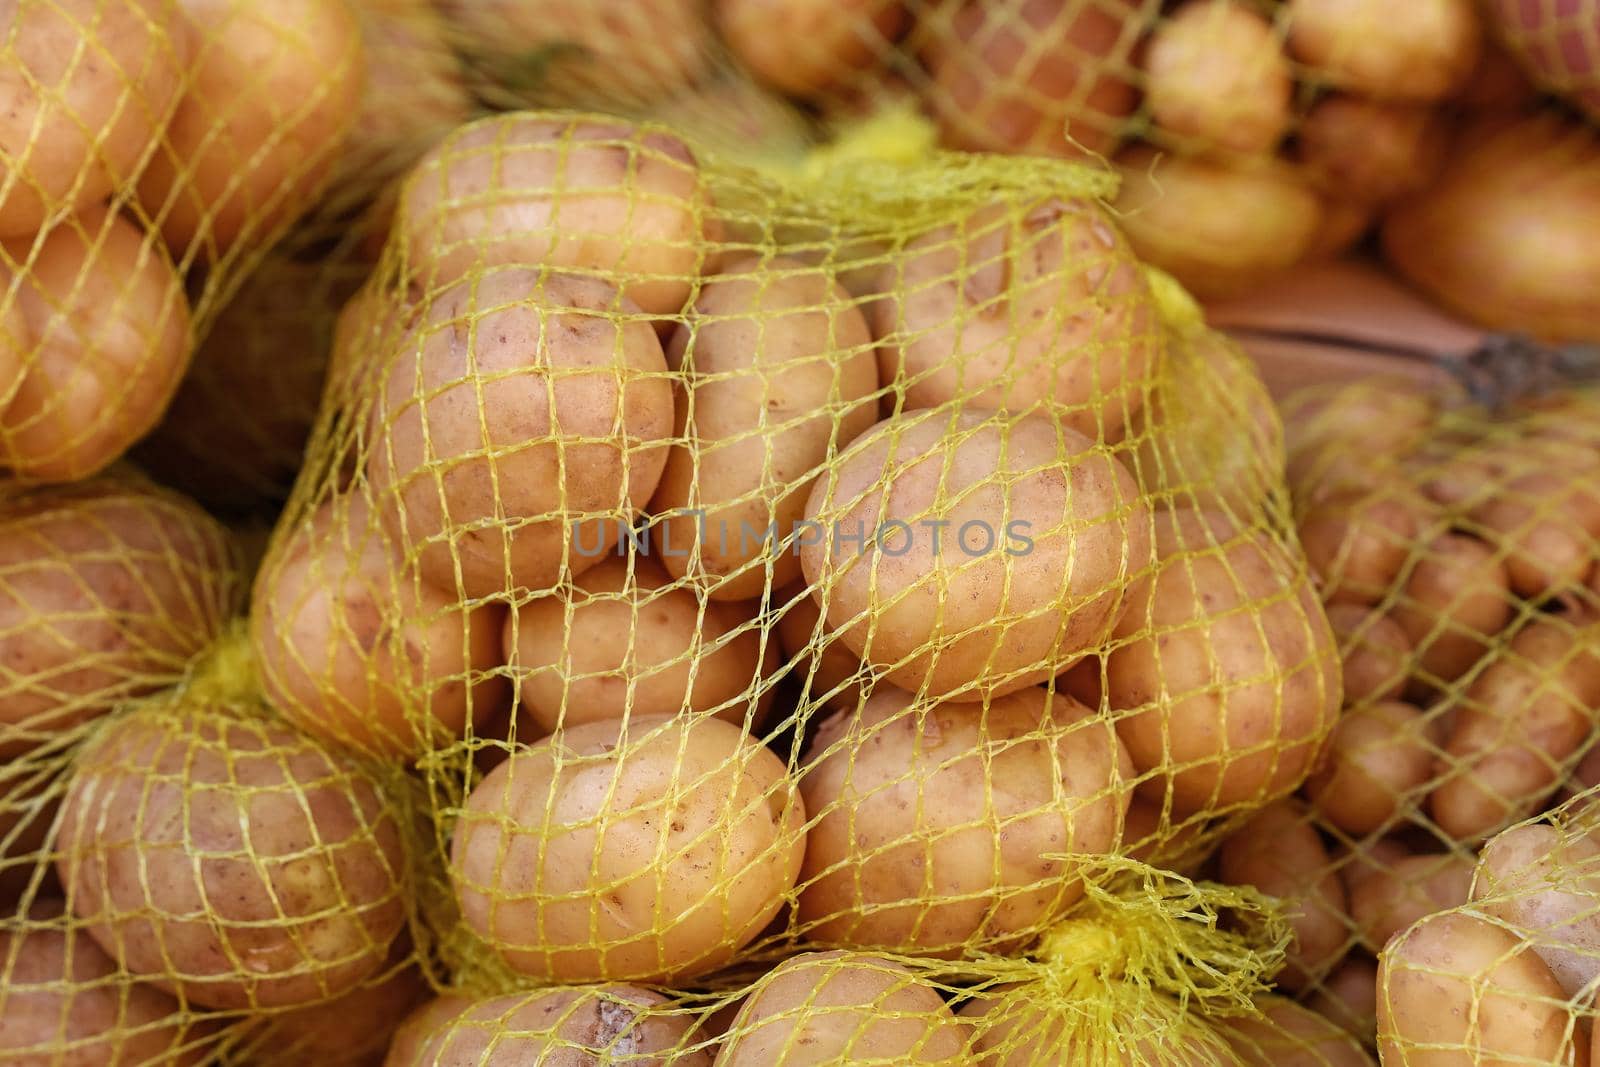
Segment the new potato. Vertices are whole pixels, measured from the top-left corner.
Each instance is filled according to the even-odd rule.
[[[1562,827],[1528,823],[1503,832],[1486,843],[1480,854],[1471,896],[1483,911],[1522,932],[1569,996],[1577,996],[1600,975],[1600,846],[1579,821]]]
[[[825,719],[805,758],[799,789],[815,822],[808,834],[798,911],[810,941],[950,958],[972,947],[1004,952],[1030,940],[1081,897],[1095,862],[1118,845],[1128,802],[1126,757],[1108,721],[1068,697],[1032,687],[982,704],[920,704],[908,694],[883,685],[857,710]]]
[[[1355,1039],[1330,1020],[1291,1000],[1276,995],[1257,998],[1256,1005],[1264,1013],[1261,1019],[1246,1017],[1222,1021],[1219,1028],[1244,1067],[1376,1067],[1372,1058]]]
[[[808,98],[851,85],[851,81],[886,57],[891,43],[910,21],[904,0],[715,0],[717,25],[737,59],[765,82],[787,95]]]
[[[712,717],[635,717],[571,727],[517,752],[488,775],[468,798],[451,846],[451,876],[464,920],[516,973],[554,982],[625,980],[662,983],[706,973],[726,963],[776,915],[798,874],[806,841],[804,808],[777,756],[750,741],[739,728]]]
[[[1398,859],[1352,888],[1349,897],[1349,910],[1354,934],[1369,951],[1381,952],[1391,939],[1427,916],[1463,905],[1469,898],[1473,877],[1473,864],[1465,856],[1444,854],[1417,854]]]
[[[1403,702],[1387,700],[1350,707],[1340,718],[1305,786],[1305,795],[1327,821],[1347,833],[1361,836],[1387,827],[1403,816],[1415,814],[1435,779],[1435,762],[1438,749],[1432,738],[1432,720],[1419,709]]]
[[[1506,570],[1500,554],[1477,538],[1449,531],[1438,535],[1416,547],[1414,564],[1401,576],[1403,583],[1390,614],[1410,638],[1425,683],[1450,683],[1465,673],[1488,649],[1491,639],[1511,620],[1513,609]]]
[[[1398,5],[1382,0],[1290,0],[1286,13],[1290,52],[1322,82],[1377,98],[1425,102],[1444,99],[1460,89],[1477,64],[1484,40],[1473,0],[1414,0]]]
[[[1289,127],[1292,73],[1279,36],[1269,20],[1241,0],[1188,0],[1158,23],[1144,51],[1145,99],[1158,128],[1181,144],[1204,150],[1216,147],[1239,153],[1271,152]]]
[[[1340,648],[1342,657],[1344,698],[1346,706],[1398,699],[1406,684],[1412,653],[1409,638],[1397,622],[1360,604],[1326,604],[1326,613]]]

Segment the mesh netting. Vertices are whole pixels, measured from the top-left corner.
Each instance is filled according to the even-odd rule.
[[[1527,74],[1543,88],[1559,94],[1593,117],[1600,117],[1600,12],[1587,0],[1492,0],[1484,6],[1490,26]]]

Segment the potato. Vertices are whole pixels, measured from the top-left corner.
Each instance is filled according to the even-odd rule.
[[[1138,769],[1149,776],[1140,790],[1149,799],[1167,798],[1180,815],[1223,812],[1244,805],[1256,807],[1297,788],[1309,772],[1320,743],[1334,724],[1341,701],[1338,650],[1311,585],[1295,558],[1266,531],[1239,532],[1220,514],[1184,510],[1158,513],[1155,524],[1158,564],[1153,580],[1137,589],[1116,628],[1105,671],[1109,705],[1120,712],[1116,726]]]
[[[415,558],[425,580],[474,598],[512,590],[548,591],[565,570],[575,575],[603,560],[617,540],[617,522],[629,522],[654,492],[665,462],[673,418],[672,389],[660,343],[633,306],[602,281],[502,267],[453,286],[434,301],[422,322],[405,334],[369,417],[368,478],[407,559]],[[616,311],[636,317],[620,322],[606,316]]]
[[[483,69],[503,90],[534,89],[550,94],[614,106],[640,102],[653,103],[692,84],[705,73],[711,40],[702,0],[612,0],[599,7],[590,0],[436,0],[469,64]]]
[[[509,698],[509,684],[495,670],[504,664],[499,641],[506,610],[499,604],[469,605],[421,580],[403,566],[388,535],[361,493],[331,498],[302,523],[281,529],[276,552],[257,575],[251,610],[251,636],[265,694],[274,707],[299,728],[322,739],[383,756],[417,756],[463,735],[469,722],[480,726]]]
[[[396,812],[367,773],[288,728],[181,695],[148,704],[107,726],[77,758],[62,807],[57,865],[69,904],[90,935],[129,973],[207,1007],[233,1009],[301,1006],[345,994],[379,971],[405,921],[405,859]]]
[[[16,907],[21,901],[61,895],[61,890],[47,857],[51,831],[58,817],[60,795],[55,783],[57,769],[48,758],[38,762],[24,758],[8,760],[0,769],[0,914],[10,916],[20,914]]]
[[[1331,493],[1357,488],[1377,488],[1372,482],[1375,472],[1387,482],[1393,479],[1392,463],[1410,455],[1435,434],[1439,399],[1408,379],[1390,376],[1301,390],[1283,401],[1282,413],[1288,458],[1288,478],[1296,498],[1314,502]]]
[[[1159,130],[1181,144],[1192,142],[1198,150],[1217,148],[1240,153],[1270,153],[1289,127],[1292,74],[1279,37],[1269,21],[1242,0],[1188,0],[1157,24],[1149,39],[1143,61],[1146,103]]]
[[[1178,824],[1168,813],[1164,813],[1160,803],[1135,796],[1130,803],[1125,821],[1122,854],[1161,869],[1190,876],[1208,859],[1214,847],[1214,836],[1207,833],[1205,820],[1192,819]]]
[[[193,59],[180,101],[167,132],[139,178],[138,193],[143,212],[156,221],[176,256],[217,260],[238,243],[263,244],[313,204],[331,174],[344,139],[358,114],[366,72],[358,22],[352,8],[337,0],[177,0],[193,40]]]
[[[1430,811],[1444,832],[1463,840],[1478,839],[1535,812],[1541,800],[1555,790],[1566,770],[1592,741],[1594,710],[1600,703],[1600,624],[1588,617],[1545,616],[1522,628],[1474,679],[1453,705],[1454,721],[1435,771],[1438,783],[1430,797]]]
[[[450,872],[465,921],[515,972],[553,982],[632,980],[664,983],[709,972],[726,963],[777,914],[799,871],[805,844],[805,811],[780,759],[728,723],[709,718],[639,716],[569,728],[512,755],[471,793],[454,834]]]
[[[1107,1067],[1235,1067],[1237,1060],[1218,1033],[1192,1015],[1184,1032],[1152,1035],[1150,1021],[1137,1018],[1104,1019],[1100,1016],[1053,1007],[1048,996],[1041,997],[1033,986],[1003,986],[977,994],[956,1014],[972,1028],[973,1067],[1034,1067],[1048,1063],[1090,1063]],[[1182,1009],[1168,1003],[1166,1013],[1177,1014]],[[1111,1021],[1117,1028],[1108,1032],[1099,1028]]]
[[[58,900],[39,899],[0,930],[0,959],[4,960],[5,981],[0,986],[0,1060],[14,1067],[186,1067],[207,1058],[209,1025],[187,1021],[178,1002],[160,990],[119,973],[116,963],[80,928],[63,919],[64,905]]]
[[[400,1021],[394,1033],[382,1067],[421,1067],[423,1052],[433,1037],[472,1008],[476,1002],[465,994],[444,994],[426,1001],[414,1009]]]
[[[1395,582],[1437,524],[1436,510],[1406,487],[1387,487],[1373,491],[1346,491],[1324,497],[1301,515],[1296,525],[1308,562],[1317,578],[1321,597],[1328,603],[1375,605],[1392,599]]]
[[[1399,861],[1416,853],[1395,837],[1373,839],[1369,838],[1359,843],[1339,846],[1336,850],[1338,869],[1342,885],[1345,887],[1347,899],[1365,881],[1375,876],[1382,876]]]
[[[1319,233],[1322,217],[1322,201],[1296,168],[1270,157],[1225,163],[1188,156],[1162,156],[1149,146],[1137,146],[1118,155],[1116,163],[1123,179],[1113,209],[1133,249],[1144,260],[1172,274],[1194,294],[1206,300],[1233,295],[1304,259]]]
[[[1600,491],[1590,477],[1576,477],[1562,470],[1529,470],[1497,483],[1491,496],[1474,509],[1471,516],[1477,533],[1506,552],[1504,562],[1512,592],[1532,600],[1539,600],[1583,585],[1595,568],[1595,542],[1600,539]],[[1592,450],[1585,457],[1592,462]]]
[[[1430,720],[1416,706],[1387,700],[1353,707],[1340,718],[1305,788],[1305,795],[1328,822],[1351,835],[1362,836],[1382,829],[1420,808],[1434,777],[1436,747],[1430,736]]]
[[[805,585],[796,584],[774,594],[773,602],[782,613],[777,619],[775,633],[785,663],[793,664],[793,675],[805,685],[809,698],[834,711],[856,711],[870,685],[860,659],[833,633],[823,624],[820,607]]]
[[[1287,965],[1278,978],[1280,986],[1295,993],[1311,988],[1337,965],[1347,949],[1346,898],[1344,887],[1306,809],[1296,801],[1282,800],[1263,808],[1224,842],[1219,853],[1221,881],[1229,884],[1249,885],[1270,896],[1281,898],[1294,936],[1287,951]]]
[[[1265,1017],[1256,1020],[1247,1016],[1220,1021],[1219,1027],[1244,1067],[1376,1067],[1372,1059],[1353,1038],[1328,1019],[1290,1000],[1276,996],[1263,996],[1256,1002]]]
[[[1490,639],[1509,623],[1513,611],[1506,570],[1500,557],[1493,549],[1471,536],[1451,532],[1438,535],[1416,549],[1416,563],[1402,576],[1404,585],[1389,614],[1408,635],[1427,684],[1449,683],[1464,674],[1489,647]]]
[[[935,409],[889,418],[858,439],[815,484],[805,514],[813,526],[801,539],[802,568],[832,628],[852,650],[901,688],[934,698],[974,701],[1017,691],[1054,677],[1108,637],[1122,607],[1125,585],[1146,570],[1150,559],[1148,517],[1133,478],[1103,447],[1046,417]]]
[[[1442,167],[1447,145],[1447,129],[1432,107],[1391,103],[1357,96],[1331,95],[1316,103],[1303,119],[1297,132],[1298,158],[1327,193],[1361,203],[1382,203],[1427,188]]]
[[[690,320],[677,328],[667,349],[668,365],[685,377],[678,398],[675,440],[649,510],[659,518],[653,530],[661,561],[674,578],[693,577],[716,600],[748,600],[800,578],[800,562],[793,541],[811,487],[825,461],[874,423],[878,380],[871,334],[860,308],[827,272],[783,257],[740,256],[725,264],[720,275],[703,286],[690,309]]]
[[[977,948],[1004,954],[1029,942],[1083,895],[1086,871],[1118,845],[1128,800],[1126,757],[1108,721],[1070,698],[1031,688],[979,705],[923,703],[886,685],[874,691],[857,714],[836,714],[825,721],[807,752],[799,787],[815,823],[809,831],[799,902],[799,920],[813,943],[951,958]]]
[[[1344,700],[1347,706],[1397,699],[1404,688],[1412,654],[1409,638],[1397,622],[1360,605],[1348,604],[1328,604],[1325,612],[1340,647],[1343,663]]]
[[[494,116],[461,127],[439,143],[418,164],[404,189],[396,225],[408,250],[407,267],[414,279],[431,289],[462,279],[475,268],[495,265],[536,266],[602,275],[649,315],[676,315],[683,307],[717,230],[694,154],[680,138],[657,128],[577,117],[563,119],[528,113]]]
[[[20,342],[26,369],[0,418],[0,461],[15,478],[27,482],[79,481],[106,468],[158,423],[188,364],[192,340],[189,308],[181,279],[163,250],[130,221],[97,205],[59,222],[33,240],[9,241],[0,246],[0,257],[18,270],[14,290],[0,298],[9,307],[0,313],[27,336]]]
[[[715,0],[717,25],[737,60],[769,85],[788,95],[809,99],[852,84],[861,74],[888,60],[890,45],[910,21],[904,0]]]
[[[1576,823],[1566,828],[1529,823],[1504,831],[1487,842],[1481,851],[1471,897],[1486,915],[1500,919],[1519,931],[1547,965],[1567,995],[1576,997],[1600,975],[1600,845]]]
[[[237,573],[226,530],[193,505],[171,494],[136,484],[101,480],[13,495],[0,505],[0,752],[6,756],[61,735],[129,699],[148,694],[181,679],[190,660],[218,636],[235,605]]]
[[[1378,1009],[1379,1053],[1383,1063],[1414,1067],[1487,1067],[1491,1064],[1536,1063],[1580,1067],[1587,1063],[1586,1048],[1575,1046],[1577,1024],[1564,1005],[1565,995],[1552,973],[1532,949],[1504,927],[1468,913],[1450,912],[1432,916],[1394,940],[1380,959]]]
[[[504,628],[504,649],[520,687],[521,702],[537,726],[546,731],[633,716],[713,713],[734,725],[758,725],[773,693],[763,680],[776,668],[776,642],[756,627],[755,604],[712,602],[676,581],[652,557],[634,555],[608,558],[575,580],[571,593],[536,598],[520,607]]]
[[[550,989],[511,994],[479,1001],[438,1030],[414,1062],[431,1067],[472,1064],[482,1067],[522,1067],[526,1065],[606,1064],[629,1067],[709,1067],[710,1057],[694,1045],[692,1012],[672,1011],[670,1003],[658,993],[634,986],[617,984],[584,988]]]
[[[1375,1040],[1377,992],[1377,964],[1370,959],[1352,955],[1324,980],[1308,1002],[1308,1007],[1339,1026],[1363,1044],[1370,1046]]]
[[[933,985],[904,966],[878,956],[834,951],[802,953],[785,961],[759,981],[745,999],[716,1058],[716,1067],[796,1067],[827,1064],[837,1067],[882,1063],[966,1065],[966,1035]]]
[[[382,1063],[400,1024],[425,1000],[433,1004],[428,986],[416,966],[394,966],[385,974],[376,976],[355,990],[327,1002],[270,1016],[265,1025],[256,1030],[248,1044],[251,1064],[261,1067],[294,1067],[309,1063],[324,1067],[377,1067]]]
[[[1354,935],[1369,951],[1380,952],[1391,939],[1427,916],[1463,905],[1468,901],[1473,878],[1473,863],[1464,856],[1443,854],[1418,854],[1396,860],[1383,872],[1362,881],[1349,895],[1349,909]]]
[[[1086,153],[1113,152],[1138,101],[1132,53],[1140,36],[1142,14],[1133,0],[1110,0],[1086,5],[1078,0],[1028,0],[997,7],[984,0],[964,0],[951,15],[933,18],[919,32],[927,36],[924,59],[933,77],[928,104],[939,121],[945,145],[955,149],[1076,158]]]
[[[1460,89],[1477,64],[1482,46],[1482,33],[1473,0],[1418,0],[1399,6],[1381,0],[1290,0],[1285,14],[1291,55],[1306,67],[1313,78],[1339,88],[1377,98],[1427,102],[1449,97]]]
[[[1091,201],[1050,198],[1042,201],[986,205],[945,226],[917,236],[884,266],[880,286],[886,298],[869,304],[883,382],[912,409],[953,404],[1018,412],[1047,406],[1070,428],[1096,439],[1112,439],[1143,403],[1161,369],[1163,341],[1154,295],[1140,266],[1104,210]]]
[[[8,4],[0,23],[5,32],[0,48],[0,69],[8,72],[0,89],[0,180],[0,237],[19,238],[33,234],[59,212],[85,210],[131,178],[147,150],[159,138],[172,115],[189,53],[189,41],[170,0],[54,0]]]
[[[1317,234],[1306,254],[1307,261],[1339,258],[1357,248],[1373,228],[1380,214],[1379,209],[1372,204],[1343,199],[1335,195],[1323,195],[1322,200],[1322,218]]]

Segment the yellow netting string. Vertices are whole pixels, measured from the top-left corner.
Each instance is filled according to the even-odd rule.
[[[255,657],[246,619],[236,619],[229,624],[215,644],[192,665],[189,675],[180,687],[180,692],[191,702],[200,705],[225,706],[246,706],[258,703],[261,698]]]

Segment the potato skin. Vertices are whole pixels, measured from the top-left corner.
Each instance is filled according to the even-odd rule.
[[[1488,649],[1491,638],[1511,620],[1513,609],[1505,566],[1496,551],[1475,538],[1459,533],[1442,533],[1416,549],[1416,562],[1409,570],[1390,614],[1406,632],[1416,652],[1422,681],[1430,685],[1450,682],[1464,674]]]
[[[1295,790],[1309,773],[1320,743],[1334,724],[1341,702],[1341,673],[1335,640],[1310,582],[1293,555],[1264,532],[1239,531],[1221,514],[1183,509],[1156,514],[1157,567],[1153,579],[1136,590],[1116,630],[1105,673],[1110,706],[1119,710],[1118,731],[1139,770],[1155,774],[1143,788],[1150,797],[1169,794],[1175,810],[1184,815],[1258,805]]]
[[[1382,0],[1290,0],[1286,16],[1291,54],[1321,80],[1346,90],[1378,98],[1425,102],[1443,99],[1460,89],[1477,64],[1483,46],[1482,34],[1473,0],[1420,0],[1397,7]]]
[[[1500,919],[1524,934],[1569,996],[1577,997],[1600,972],[1600,916],[1596,916],[1600,897],[1600,844],[1576,825],[1563,828],[1528,823],[1502,832],[1485,844],[1479,855],[1472,896],[1487,915]]]
[[[361,493],[331,498],[302,524],[281,530],[277,549],[257,575],[251,610],[251,634],[265,695],[298,728],[327,741],[383,756],[415,756],[464,733],[469,721],[480,726],[509,698],[509,682],[490,672],[504,665],[499,642],[506,609],[498,604],[467,605],[404,568],[389,536]]]
[[[1371,952],[1378,953],[1395,936],[1426,916],[1466,904],[1474,876],[1472,864],[1466,857],[1446,854],[1419,854],[1398,859],[1354,886],[1349,896],[1349,909],[1356,935]]]
[[[966,0],[947,21],[931,20],[933,35],[924,58],[934,80],[929,105],[939,120],[944,143],[955,149],[1078,158],[1086,153],[1109,153],[1121,139],[1124,122],[1137,105],[1131,54],[1139,35],[1134,24],[1141,16],[1132,0],[1115,0],[1087,5],[1074,0],[1022,0],[1021,4],[994,7],[985,0]]]
[[[783,663],[793,665],[791,674],[806,687],[808,698],[834,711],[854,711],[864,698],[867,675],[859,658],[823,623],[820,606],[805,585],[797,584],[774,593],[773,602],[781,612],[776,623],[775,632]]]
[[[641,716],[572,727],[511,755],[470,794],[455,832],[451,855],[451,878],[468,927],[486,940],[511,968],[530,977],[559,982],[618,980],[666,982],[703,974],[726,963],[775,916],[799,872],[805,844],[805,811],[781,761],[727,722],[705,717]]]
[[[834,630],[850,648],[899,687],[935,698],[974,701],[1018,691],[1056,676],[1108,636],[1122,607],[1125,585],[1149,567],[1149,516],[1132,477],[1105,448],[1046,417],[935,409],[891,417],[867,432],[816,482],[805,512],[817,534],[800,547],[803,571]],[[844,538],[864,537],[867,545],[850,548]]]
[[[1437,521],[1436,509],[1408,489],[1386,486],[1375,490],[1355,489],[1331,493],[1313,503],[1297,519],[1297,531],[1324,601],[1330,604],[1379,605],[1393,598],[1395,583]]]
[[[1491,1064],[1542,1063],[1582,1067],[1588,1063],[1587,1048],[1574,1043],[1578,1024],[1563,1006],[1566,997],[1554,976],[1529,945],[1500,925],[1467,913],[1449,912],[1430,916],[1391,942],[1379,960],[1378,1041],[1381,1062],[1409,1067],[1478,1067]]]
[[[158,423],[189,364],[192,342],[190,310],[181,279],[162,248],[129,219],[94,205],[31,240],[8,241],[3,244],[3,258],[21,269],[14,308],[3,313],[25,331],[25,372],[0,418],[0,461],[23,482],[78,481],[104,470]]]
[[[1239,1057],[1243,1067],[1376,1067],[1372,1058],[1357,1041],[1331,1021],[1311,1010],[1283,997],[1267,996],[1256,999],[1264,1015],[1263,1019],[1243,1018],[1224,1020],[1218,1024],[1230,1047]]]
[[[521,1067],[532,1064],[561,1067],[603,1063],[620,1067],[708,1067],[711,1057],[700,1049],[685,1051],[697,1042],[690,1032],[695,1018],[688,1011],[670,1015],[671,1003],[655,992],[634,986],[614,984],[601,986],[548,989],[502,996],[474,1003],[437,1031],[414,1062],[420,1067],[452,1067],[471,1064],[480,1067]]]
[[[408,560],[414,553],[424,579],[474,598],[514,590],[548,591],[565,570],[575,575],[603,559],[619,535],[613,516],[631,520],[658,485],[673,421],[672,390],[659,340],[634,308],[602,281],[503,267],[455,285],[435,299],[422,322],[407,333],[374,401],[367,429],[373,448],[366,461],[375,497]],[[636,316],[620,323],[605,316],[615,310]]]
[[[465,994],[443,994],[426,1001],[415,1008],[398,1023],[381,1067],[422,1067],[422,1054],[434,1037],[478,1003]]]
[[[1271,152],[1289,127],[1292,72],[1273,25],[1249,6],[1236,0],[1188,0],[1156,24],[1145,51],[1146,101],[1160,132],[1184,146],[1202,151],[1214,149],[1243,153]]]
[[[1045,407],[1072,429],[1095,439],[1113,439],[1144,402],[1159,371],[1164,342],[1153,295],[1144,272],[1104,209],[1090,201],[1053,198],[1031,203],[986,205],[945,226],[913,238],[879,273],[882,297],[869,305],[884,386],[902,395],[907,408],[933,408],[948,404],[1016,412]]]
[[[1428,187],[1440,171],[1448,144],[1448,129],[1430,106],[1398,104],[1349,95],[1333,95],[1320,100],[1306,115],[1297,130],[1298,156],[1325,192],[1364,205],[1385,203]]]
[[[1348,706],[1399,699],[1407,680],[1412,652],[1409,639],[1398,623],[1361,605],[1327,604],[1326,613],[1341,650],[1344,702]]]
[[[89,933],[125,970],[202,1006],[232,1009],[301,1006],[348,992],[381,968],[405,921],[405,858],[394,811],[367,774],[285,727],[244,717],[226,706],[178,700],[146,705],[102,731],[75,762],[60,820],[58,869],[70,905]]]
[[[1436,747],[1432,738],[1434,720],[1412,705],[1396,701],[1382,701],[1350,707],[1340,717],[1305,785],[1305,795],[1327,821],[1350,835],[1364,835],[1387,827],[1402,815],[1417,812],[1435,780]]]
[[[273,1015],[250,1042],[250,1062],[258,1067],[295,1067],[312,1062],[320,1067],[380,1067],[399,1027],[431,993],[419,970],[411,965],[390,967],[388,974],[375,976],[357,989],[324,1003]]]
[[[667,364],[684,378],[676,401],[675,442],[648,510],[659,519],[653,530],[660,560],[675,578],[691,577],[716,600],[748,600],[800,578],[800,562],[792,541],[812,486],[826,460],[873,425],[878,378],[872,336],[859,306],[826,270],[783,257],[740,256],[725,264],[718,276],[705,283],[667,347]],[[762,539],[770,527],[779,535],[769,544]]]
[[[212,261],[243,239],[260,244],[310,206],[331,174],[339,150],[358,113],[366,73],[359,24],[351,6],[337,0],[178,0],[193,43],[193,62],[187,74],[184,93],[164,137],[139,179],[139,200],[149,217],[159,220],[163,235],[180,259],[189,251]]]
[[[503,640],[507,659],[520,682],[521,702],[537,726],[546,731],[632,716],[712,713],[735,725],[758,724],[773,695],[761,682],[776,667],[775,640],[763,642],[754,604],[708,601],[674,579],[650,556],[613,556],[574,579],[572,592],[529,600],[505,624]]]
[[[26,910],[26,926],[9,923],[0,932],[0,959],[5,960],[5,982],[0,987],[0,1058],[10,1067],[189,1067],[200,1062],[207,1053],[205,1024],[186,1023],[179,1003],[161,990],[119,974],[117,966],[84,931],[63,918],[64,906],[60,900],[38,899]]]
[[[887,59],[889,46],[910,21],[904,0],[715,0],[714,6],[718,27],[738,61],[769,85],[790,96],[809,98],[849,86],[880,59]]]
[[[715,1067],[799,1067],[864,1063],[944,1064],[950,1067],[966,1063],[966,1035],[934,986],[899,963],[873,955],[841,951],[806,952],[786,960],[760,980],[744,1000],[715,1059]]]
[[[650,316],[676,315],[683,308],[717,231],[696,159],[684,141],[662,130],[577,117],[565,120],[510,113],[464,125],[443,140],[418,163],[403,192],[396,226],[408,248],[408,267],[414,279],[430,290],[465,278],[473,269],[491,266],[539,267],[605,276]]]
[[[102,479],[22,494],[0,503],[0,738],[0,752],[10,754],[66,732],[129,699],[155,691],[180,679],[189,661],[220,633],[238,595],[237,563],[225,529],[194,506],[173,494],[138,484]]]
[[[1119,841],[1128,802],[1126,758],[1108,722],[1071,698],[1031,688],[983,704],[918,704],[912,696],[885,686],[876,690],[858,712],[826,719],[808,751],[799,787],[815,823],[809,832],[798,912],[808,938],[815,943],[952,958],[971,948],[1004,952],[1030,940],[1083,894],[1081,865],[1110,852]]]
[[[1309,1000],[1307,1006],[1344,1029],[1365,1046],[1372,1046],[1375,1040],[1377,981],[1377,967],[1375,961],[1353,954],[1335,971],[1321,981],[1320,987]]]

